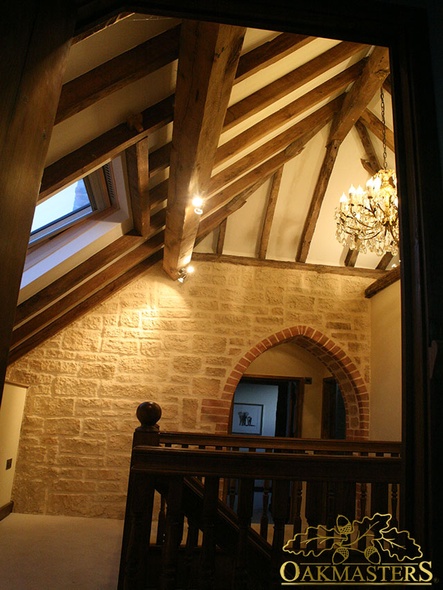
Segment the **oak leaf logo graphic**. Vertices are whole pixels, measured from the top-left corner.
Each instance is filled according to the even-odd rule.
[[[298,533],[283,546],[284,551],[298,555],[318,557],[326,552],[332,552],[331,560],[333,565],[339,565],[348,560],[352,552],[362,553],[367,562],[374,564],[381,563],[383,555],[387,555],[398,562],[417,559],[423,556],[421,548],[411,536],[408,531],[400,531],[391,524],[391,515],[375,513],[372,517],[365,517],[361,520],[350,521],[346,516],[338,515],[334,528],[327,528],[322,525],[310,526],[302,533]]]

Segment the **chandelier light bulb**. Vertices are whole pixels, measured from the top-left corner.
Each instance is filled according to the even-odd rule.
[[[363,253],[369,251],[381,256],[388,251],[394,255],[398,254],[399,238],[397,186],[395,171],[382,169],[367,182],[365,191],[359,185],[357,189],[351,184],[348,196],[342,194],[335,216],[337,225],[336,236],[340,243],[352,249],[358,248]]]
[[[399,250],[399,232],[397,182],[395,171],[388,168],[387,163],[385,109],[383,85],[380,89],[381,108],[383,131],[383,168],[367,181],[365,190],[359,185],[357,189],[351,184],[347,197],[343,194],[335,211],[336,229],[336,238],[342,244],[352,249],[358,249],[365,254],[368,250],[380,256],[389,252],[396,256]]]

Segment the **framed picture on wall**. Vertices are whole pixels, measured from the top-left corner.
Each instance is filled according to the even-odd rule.
[[[234,403],[234,407],[232,427],[232,433],[239,434],[250,434],[261,435],[262,431],[263,411],[263,405],[258,404],[238,403]]]

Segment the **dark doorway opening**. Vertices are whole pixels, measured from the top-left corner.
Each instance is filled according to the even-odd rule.
[[[264,423],[263,435],[282,437],[302,437],[302,419],[305,383],[305,378],[265,377],[243,377],[239,383],[234,398],[234,404],[246,399],[250,403],[259,403],[263,405]],[[248,394],[249,398],[241,397]]]
[[[333,377],[323,379],[322,416],[321,439],[346,439],[346,418],[345,407],[343,399],[338,383]]]

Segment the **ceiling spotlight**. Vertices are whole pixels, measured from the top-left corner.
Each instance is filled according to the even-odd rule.
[[[195,196],[192,201],[192,204],[194,208],[194,212],[198,215],[202,215],[203,213],[203,209],[202,207],[204,202],[202,197],[199,196]]]
[[[179,275],[177,279],[179,283],[184,283],[184,282],[188,276],[188,275],[193,273],[195,269],[192,265],[187,265],[189,266],[180,269],[179,271]]]

